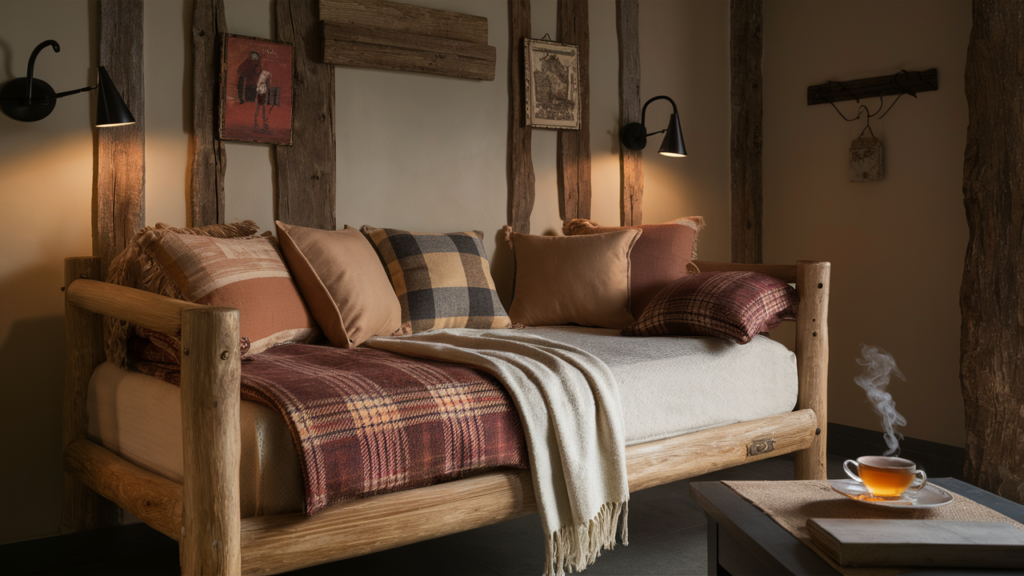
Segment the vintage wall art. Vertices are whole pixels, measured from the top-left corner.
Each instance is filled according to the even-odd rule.
[[[292,144],[292,103],[293,49],[291,45],[262,39],[225,34],[222,39],[221,81],[220,92],[220,139],[287,145]]]
[[[526,126],[542,128],[579,130],[580,123],[579,50],[578,46],[533,39],[524,39],[525,46],[524,73],[526,104]]]

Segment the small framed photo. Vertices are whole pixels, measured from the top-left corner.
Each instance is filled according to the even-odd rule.
[[[221,139],[287,145],[292,144],[292,84],[294,60],[293,47],[289,44],[249,37],[225,34],[221,41],[220,118],[219,134]]]
[[[526,106],[525,120],[528,127],[579,130],[580,124],[579,48],[575,45],[562,44],[543,40],[525,39],[525,78],[524,82]]]

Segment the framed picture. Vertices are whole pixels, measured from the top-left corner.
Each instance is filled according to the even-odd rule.
[[[226,34],[222,37],[221,48],[220,125],[219,129],[220,139],[287,145],[292,144],[292,83],[294,62],[293,47],[289,44],[273,42],[262,39]]]
[[[580,125],[579,50],[578,46],[533,39],[525,39],[525,79],[524,83],[526,106],[526,126],[542,128],[579,130]]]

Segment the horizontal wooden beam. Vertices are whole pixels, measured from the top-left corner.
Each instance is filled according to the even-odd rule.
[[[489,45],[396,31],[392,29],[376,28],[358,25],[323,22],[324,62],[331,64],[424,73],[480,80],[493,80],[496,66],[496,49]]]
[[[498,471],[433,486],[338,503],[312,517],[293,514],[242,519],[242,574],[273,574],[375,552],[488,525],[536,512],[536,505],[529,471]],[[813,410],[801,410],[782,415],[720,427],[626,448],[626,458],[630,492],[758,460],[808,448],[815,436],[816,420]]]
[[[695,261],[694,264],[703,272],[746,271],[753,271],[780,279],[788,283],[795,283],[797,279],[797,265],[789,265],[756,264],[738,263],[728,263],[705,261]]]
[[[67,288],[66,300],[69,304],[90,312],[96,313],[133,323],[137,325],[163,333],[176,334],[181,328],[181,311],[200,308],[204,306],[131,288],[94,280],[79,279],[71,283]]]
[[[360,25],[393,31],[487,45],[488,40],[488,23],[486,18],[462,13],[428,8],[383,0],[319,0],[319,16],[321,20],[331,23]]]
[[[77,440],[66,448],[63,455],[63,465],[66,472],[73,475],[96,493],[126,509],[151,527],[176,540],[180,540],[182,521],[182,485],[137,467],[106,449],[88,440]]]
[[[907,93],[912,94],[938,90],[938,80],[937,69],[933,68],[923,71],[902,72],[892,75],[839,82],[829,82],[824,84],[809,86],[807,90],[807,105],[824,104],[828,103]]]

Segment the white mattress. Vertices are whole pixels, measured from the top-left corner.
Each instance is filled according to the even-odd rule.
[[[780,344],[760,335],[744,346],[716,338],[669,337],[632,338],[619,336],[618,331],[577,327],[526,328],[531,333],[578,347],[602,359],[616,376],[624,412],[628,446],[705,429],[789,412],[795,407],[797,396],[796,356]],[[98,367],[91,378],[87,402],[89,438],[143,468],[181,483],[183,475],[180,388],[156,378],[121,370],[107,362]],[[263,406],[243,400],[241,411],[242,448],[240,478],[242,517],[301,511],[304,491],[298,459],[288,427],[280,415]]]

